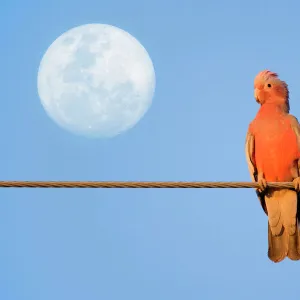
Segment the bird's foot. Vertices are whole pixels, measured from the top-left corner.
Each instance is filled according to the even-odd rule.
[[[258,190],[257,188],[258,192],[260,192],[261,193],[265,191],[267,187],[267,183],[265,179],[262,175],[258,175],[258,179],[257,182],[259,186]]]
[[[298,177],[294,179],[293,182],[295,190],[298,192],[300,191],[300,177]]]

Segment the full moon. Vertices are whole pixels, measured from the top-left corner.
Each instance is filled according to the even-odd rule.
[[[123,30],[113,26],[104,24],[88,24],[71,29],[60,36],[48,48],[41,61],[38,73],[38,93],[42,104],[49,117],[61,127],[72,133],[88,137],[113,137],[135,126],[148,110],[151,105],[155,89],[155,73],[152,61],[144,47],[131,35]]]

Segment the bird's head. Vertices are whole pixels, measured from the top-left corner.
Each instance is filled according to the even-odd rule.
[[[254,83],[254,96],[257,102],[262,105],[266,103],[271,103],[279,105],[283,107],[286,112],[289,112],[289,94],[288,85],[283,81],[278,78],[278,74],[265,69],[264,71],[259,72],[255,78]]]

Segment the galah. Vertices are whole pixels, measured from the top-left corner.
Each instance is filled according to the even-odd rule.
[[[256,191],[262,207],[268,218],[268,258],[274,262],[279,262],[287,257],[293,260],[300,260],[300,229],[299,231],[300,212],[300,126],[296,117],[290,114],[289,95],[288,85],[284,81],[280,80],[277,74],[268,70],[263,70],[255,77],[254,84],[254,96],[260,107],[255,117],[249,126],[246,138],[245,149],[247,162],[252,181],[257,182],[259,187]],[[293,182],[294,189],[280,188],[269,188],[266,182]]]

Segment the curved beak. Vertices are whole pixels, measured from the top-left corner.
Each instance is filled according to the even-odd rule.
[[[257,103],[260,103],[258,96],[258,92],[256,88],[254,91],[254,97]]]

